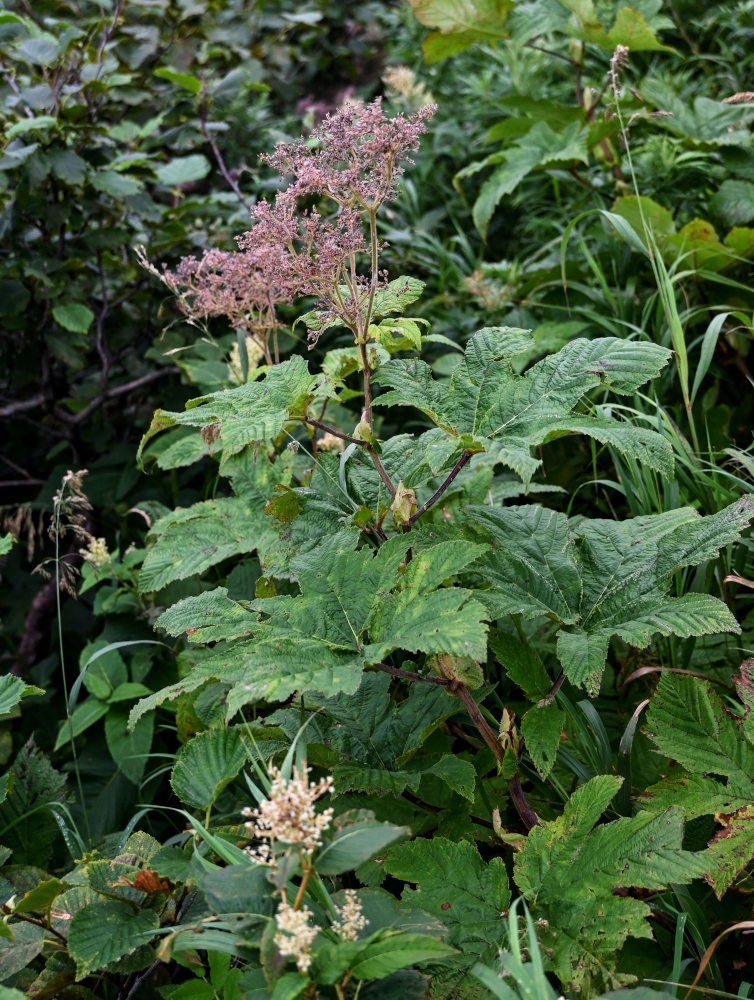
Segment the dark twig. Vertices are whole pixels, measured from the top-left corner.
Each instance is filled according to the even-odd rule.
[[[416,512],[409,518],[408,525],[412,526],[428,509],[434,505],[445,492],[471,457],[471,452],[464,450],[455,465],[442,484],[430,498],[418,508]]]
[[[509,791],[515,807],[520,817],[528,830],[539,825],[539,820],[536,814],[529,805],[522,788],[518,772],[508,782]]]
[[[75,414],[70,415],[60,410],[56,410],[57,415],[67,423],[73,425],[79,424],[104,403],[108,400],[127,393],[150,383],[167,375],[177,375],[181,370],[174,366],[169,366],[158,369],[145,375],[126,383],[107,389],[92,400],[80,411]]]
[[[161,964],[161,960],[158,958],[138,977],[125,998],[125,1000],[133,1000],[138,994],[138,992],[142,986],[153,974]]]
[[[48,925],[41,919],[32,917],[26,914],[18,913],[13,913],[13,916],[17,919],[36,925],[53,934],[59,939],[65,943],[67,940],[65,936],[53,927]],[[12,913],[10,907],[3,905],[0,909],[5,913]]]
[[[9,417],[21,412],[35,408],[44,403],[46,398],[44,393],[37,393],[36,395],[24,400],[20,400],[0,408],[0,418]]]
[[[498,736],[487,722],[468,688],[462,682],[456,681],[451,685],[451,689],[458,695],[479,732],[494,754],[499,765],[503,763],[505,752]],[[522,788],[518,772],[507,781],[513,803],[524,825],[529,829],[539,824],[539,819],[528,803]]]
[[[206,100],[201,100],[199,107],[199,114],[202,132],[211,149],[220,173],[244,207],[250,212],[252,207],[228,169],[214,137],[208,126]]]

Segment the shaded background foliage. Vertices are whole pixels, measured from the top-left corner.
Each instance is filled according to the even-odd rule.
[[[478,326],[500,324],[533,329],[537,349],[521,362],[555,351],[576,336],[630,336],[672,345],[652,267],[598,212],[610,210],[640,229],[626,153],[615,120],[603,120],[611,48],[564,37],[557,3],[522,4],[510,15],[497,44],[458,45],[441,60],[443,38],[432,40],[431,5],[380,4],[263,2],[174,3],[161,0],[98,3],[6,2],[0,17],[1,121],[5,138],[0,165],[0,325],[0,412],[5,428],[0,501],[7,524],[22,541],[3,561],[3,665],[48,692],[20,721],[0,722],[0,761],[9,762],[31,734],[70,773],[70,746],[58,729],[60,709],[54,587],[28,571],[52,550],[45,534],[52,497],[66,468],[87,467],[88,529],[121,553],[117,573],[102,584],[86,566],[82,596],[62,606],[66,657],[82,665],[106,643],[154,639],[151,623],[162,607],[223,582],[241,593],[252,572],[246,564],[220,563],[202,580],[176,581],[154,596],[136,592],[146,528],[165,510],[215,496],[219,482],[209,464],[144,478],[134,463],[135,448],[155,406],[181,411],[185,400],[224,385],[233,335],[218,321],[201,331],[184,323],[172,303],[138,265],[132,248],[144,243],[152,259],[169,262],[212,246],[233,247],[233,236],[247,228],[248,206],[275,187],[257,154],[301,133],[348,96],[372,97],[387,91],[395,109],[414,107],[422,91],[438,101],[439,112],[396,201],[381,222],[391,272],[415,274],[428,283],[421,310],[436,332],[461,345]],[[547,496],[550,507],[608,517],[655,513],[689,504],[707,514],[732,501],[752,482],[751,268],[754,179],[751,164],[751,108],[721,101],[750,87],[754,6],[745,2],[717,6],[683,1],[636,4],[666,47],[631,53],[624,98],[637,186],[656,231],[682,317],[692,371],[702,368],[693,408],[702,448],[693,448],[677,370],[671,366],[625,416],[664,433],[675,451],[678,477],[670,483],[584,441],[568,438],[545,445],[547,482],[568,492]],[[125,826],[141,802],[169,793],[160,767],[131,770],[125,761],[134,750],[167,754],[213,719],[211,701],[179,703],[175,731],[163,724],[119,745],[125,710],[108,700],[121,683],[162,686],[175,679],[176,663],[165,647],[141,645],[110,652],[89,669],[84,685],[93,715],[81,718],[80,760],[95,840]],[[731,577],[752,578],[749,542],[732,557],[702,566],[694,586],[733,596],[744,638],[659,643],[649,658],[638,659],[628,647],[615,649],[599,708],[614,746],[660,664],[693,669],[726,684],[741,647],[752,648],[751,597]],[[673,949],[671,905],[685,906],[698,958],[711,939],[703,923],[731,916],[713,902],[688,889],[669,903],[656,931],[666,955]],[[510,153],[546,125],[551,143],[518,179],[505,173]],[[29,746],[23,750],[43,800],[65,797],[60,776]],[[63,863],[64,847],[51,821],[24,862],[48,867]],[[634,785],[650,785],[660,774],[646,737],[637,731]],[[568,722],[570,749],[600,773],[587,727]],[[433,343],[426,352],[437,375],[446,375],[457,356],[450,344]],[[415,91],[385,85],[385,71],[400,63],[414,71]],[[709,816],[687,828],[685,846],[701,847],[711,834]],[[387,414],[384,433],[424,428],[421,419],[397,428]],[[737,988],[739,978],[716,971],[715,985]],[[153,816],[148,821],[158,837],[174,828]],[[71,535],[64,542],[73,564],[80,544]],[[635,940],[624,951],[625,968],[640,950]],[[568,127],[592,129],[575,143]],[[531,769],[536,795],[549,796]]]

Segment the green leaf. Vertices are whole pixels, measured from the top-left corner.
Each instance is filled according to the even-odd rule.
[[[26,39],[16,47],[15,54],[23,60],[36,65],[49,66],[57,59],[60,51],[57,40],[52,35],[45,33],[38,37]]]
[[[212,429],[213,451],[223,450],[223,461],[249,446],[273,441],[283,430],[290,419],[301,416],[313,395],[316,384],[315,378],[309,374],[305,360],[297,355],[275,367],[262,379],[189,401],[183,413],[173,413],[160,410],[156,411],[149,429],[143,437],[138,452],[139,459],[147,442],[156,434],[167,428],[178,425]]]
[[[95,317],[91,310],[83,304],[74,303],[54,306],[52,312],[54,318],[59,325],[72,332],[79,333],[87,333]]]
[[[44,928],[37,925],[23,921],[12,921],[7,925],[13,936],[9,939],[0,934],[0,979],[7,979],[21,971],[39,955],[44,947],[45,935]]]
[[[514,6],[513,0],[409,0],[416,18],[424,25],[437,30],[429,35],[424,44],[424,50],[427,60],[432,62],[463,50],[473,43],[496,41],[507,37],[505,24],[508,13]]]
[[[320,849],[315,858],[316,870],[323,875],[334,875],[353,870],[357,868],[396,840],[408,833],[408,828],[374,820],[365,820],[347,824],[341,829]]]
[[[547,777],[555,763],[557,752],[565,722],[565,713],[554,704],[531,707],[522,718],[521,731],[526,748],[543,780]]]
[[[492,588],[476,592],[496,617],[515,613],[531,619],[545,614],[562,624],[557,641],[557,654],[570,681],[597,692],[611,637],[616,636],[639,648],[646,648],[656,634],[685,636],[740,631],[736,620],[723,603],[709,594],[687,594],[677,598],[668,596],[673,574],[681,567],[703,563],[737,538],[754,515],[754,496],[745,496],[718,513],[704,518],[688,507],[656,515],[639,516],[625,522],[578,518],[569,521],[565,515],[533,506],[503,508],[469,507],[467,512],[486,529],[495,548],[476,563]]]
[[[203,731],[189,741],[180,751],[171,775],[171,786],[181,801],[190,806],[205,809],[211,806],[223,790],[240,771],[247,759],[247,751],[240,728],[236,727],[228,728],[220,727]]]
[[[70,721],[64,719],[60,726],[54,747],[55,751],[66,745],[72,738],[76,738],[106,715],[108,711],[108,705],[106,701],[102,701],[96,698],[89,698],[77,706],[72,715]]]
[[[98,899],[87,904],[73,914],[68,935],[68,951],[76,963],[77,978],[81,979],[132,952],[137,948],[150,942],[159,926],[159,915],[153,910],[134,910],[133,906],[125,901],[110,899]]]
[[[372,315],[376,317],[393,313],[402,313],[406,306],[419,299],[425,286],[424,282],[412,276],[402,276],[390,281],[385,288],[379,289],[375,294],[373,302]]]
[[[121,772],[132,782],[138,785],[143,777],[152,743],[154,724],[154,716],[142,718],[132,730],[128,729],[129,710],[124,707],[112,705],[112,700],[105,722],[105,736],[111,756]],[[133,687],[142,688],[141,684]]]
[[[402,900],[433,915],[449,928],[451,944],[472,955],[482,954],[490,944],[499,944],[501,937],[501,912],[510,904],[510,891],[504,863],[500,857],[496,857],[488,864],[483,861],[473,844],[466,841],[455,843],[442,837],[419,839],[392,849],[385,862],[385,870],[396,877],[417,885],[416,889],[403,889]]]
[[[612,338],[570,341],[562,350],[533,366],[523,376],[515,373],[511,364],[512,358],[533,346],[527,332],[502,327],[482,330],[469,341],[464,358],[452,372],[449,384],[434,381],[430,367],[423,362],[392,359],[380,367],[375,377],[380,384],[393,388],[374,401],[379,406],[414,406],[454,437],[468,436],[495,460],[515,470],[527,485],[541,462],[531,456],[531,449],[563,433],[584,433],[609,444],[666,475],[673,469],[672,454],[666,441],[658,434],[615,421],[571,413],[586,392],[601,384],[620,394],[629,394],[658,373],[671,357],[667,350],[656,345],[629,342]]]
[[[403,769],[424,743],[447,719],[461,710],[460,702],[440,688],[413,683],[406,698],[396,704],[390,696],[390,677],[383,673],[368,673],[363,675],[357,691],[350,695],[337,695],[322,702],[322,710],[329,723],[322,735],[342,761],[333,768],[338,791],[367,789],[382,794],[399,794],[406,786],[417,790],[421,777],[421,771],[410,771]]]
[[[473,210],[474,223],[482,236],[486,235],[487,227],[495,209],[504,195],[511,193],[532,170],[539,168],[568,166],[577,163],[586,163],[588,159],[587,144],[587,133],[580,122],[574,122],[564,128],[562,132],[554,132],[546,122],[540,121],[513,147],[507,147],[503,153],[504,161],[483,184]]]
[[[203,179],[211,171],[211,165],[205,156],[201,154],[194,154],[184,157],[176,157],[166,164],[158,167],[155,172],[160,183],[170,187],[178,187],[185,184]]]
[[[364,980],[381,979],[407,966],[430,961],[441,961],[456,954],[456,950],[433,937],[427,935],[404,933],[389,933],[370,944],[359,953],[352,966],[354,978]]]
[[[674,51],[671,47],[661,44],[647,22],[644,15],[640,10],[627,5],[618,7],[614,22],[608,30],[601,21],[593,0],[558,0],[562,5],[574,13],[569,25],[569,32],[576,37],[597,45],[611,52],[619,45],[626,46],[632,51]],[[668,22],[663,19],[662,26],[669,26]]]
[[[616,972],[616,954],[628,937],[651,937],[646,919],[650,908],[635,898],[615,896],[613,890],[620,887],[659,889],[672,883],[685,883],[702,874],[705,865],[697,856],[682,849],[683,812],[673,807],[656,816],[646,813],[597,826],[597,822],[619,789],[621,779],[607,775],[594,778],[570,797],[560,818],[531,829],[522,850],[514,857],[514,878],[538,920],[541,931],[540,943],[543,953],[552,948],[550,966],[563,982],[570,983],[572,989],[592,996],[601,986],[620,986],[626,979]]]
[[[677,761],[687,773],[674,775],[647,789],[642,797],[642,805],[653,812],[672,804],[681,806],[689,819],[702,815],[714,815],[722,827],[714,836],[702,858],[706,865],[705,877],[720,898],[754,856],[754,797],[750,778],[754,770],[754,725],[751,720],[751,705],[747,703],[744,718],[737,718],[707,683],[695,678],[663,673],[647,716],[647,732],[659,751]],[[742,666],[739,690],[747,693],[751,669],[746,663]]]
[[[299,553],[290,563],[302,589],[301,597],[276,597],[230,603],[223,590],[185,600],[169,612],[166,622],[172,632],[210,635],[215,639],[237,637],[241,631],[251,637],[217,646],[189,678],[141,704],[131,723],[146,707],[202,684],[210,676],[224,679],[233,685],[226,699],[228,719],[244,705],[257,700],[288,697],[293,691],[354,692],[363,664],[378,662],[396,648],[484,659],[486,655],[485,609],[463,588],[442,586],[484,551],[484,547],[467,542],[430,540],[424,548],[414,539],[413,558],[402,575],[397,573],[411,542],[403,534],[388,541],[376,553],[371,549],[352,550],[356,539],[350,531],[324,537],[317,548]]]
[[[190,74],[180,72],[164,67],[162,67],[154,71],[154,76],[177,84],[194,94],[198,94],[201,90],[202,85],[202,81],[198,78]]]
[[[91,177],[91,186],[117,199],[122,199],[136,194],[144,188],[142,182],[136,178],[119,172],[108,170],[100,170]]]
[[[18,752],[9,770],[12,783],[8,797],[0,803],[0,843],[13,851],[15,865],[30,864],[45,868],[49,860],[53,844],[58,834],[58,826],[47,805],[64,801],[66,797],[65,777],[54,769],[46,757],[30,739]]]
[[[445,754],[434,764],[422,773],[433,774],[445,782],[451,789],[470,801],[474,802],[476,772],[471,762],[463,760],[451,754]]]
[[[151,527],[150,537],[157,541],[147,552],[139,577],[139,588],[141,592],[157,591],[174,581],[197,575],[228,558],[253,551],[277,538],[277,533],[270,517],[264,513],[264,500],[259,497],[231,497],[202,501],[189,508],[179,508],[161,518]]]
[[[9,674],[0,675],[0,718],[13,712],[23,697],[44,695],[44,690],[33,685],[28,684],[21,678]]]
[[[46,131],[57,124],[57,119],[53,116],[44,115],[35,117],[22,119],[7,129],[5,133],[5,138],[9,141],[18,136],[23,135],[31,131],[40,130]]]
[[[55,898],[68,888],[68,884],[52,877],[41,882],[33,889],[27,892],[13,906],[13,913],[33,913],[39,911],[47,911]]]

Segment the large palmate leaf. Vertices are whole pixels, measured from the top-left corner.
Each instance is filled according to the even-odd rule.
[[[389,696],[390,677],[383,673],[366,673],[357,691],[351,695],[337,695],[322,702],[321,731],[320,739],[341,759],[333,768],[337,791],[365,791],[378,794],[399,794],[407,788],[415,792],[419,787],[423,773],[434,773],[453,788],[462,780],[473,790],[475,778],[473,768],[467,761],[441,758],[434,767],[418,769],[411,764],[411,759],[427,738],[448,718],[461,710],[460,702],[441,688],[414,684],[406,698],[396,705]],[[451,765],[450,760],[461,767]]]
[[[263,453],[256,455],[249,449],[241,455],[234,456],[225,463],[225,474],[231,478],[236,496],[201,501],[188,508],[178,508],[157,520],[150,529],[150,537],[155,542],[147,552],[139,578],[139,589],[143,592],[157,591],[171,582],[199,574],[227,558],[254,551],[261,553],[272,552],[279,543],[279,526],[265,511],[265,503],[272,495],[277,483],[288,484],[291,471],[290,462],[281,457],[272,464]]]
[[[499,947],[502,935],[501,913],[510,904],[510,890],[504,862],[497,856],[488,864],[483,861],[474,845],[465,841],[455,843],[442,837],[436,837],[431,840],[420,839],[392,848],[385,862],[385,869],[394,876],[416,885],[416,889],[405,888],[401,899],[407,904],[425,911],[440,919],[450,930],[450,942],[469,956],[478,956],[485,953],[490,946]]]
[[[376,406],[415,406],[469,449],[489,451],[499,462],[515,470],[527,484],[541,463],[531,455],[531,448],[566,433],[583,433],[609,444],[667,475],[672,471],[672,457],[667,443],[655,432],[629,427],[608,419],[573,412],[583,395],[600,384],[622,394],[634,392],[641,384],[656,376],[671,356],[669,351],[656,345],[614,339],[574,340],[556,354],[545,358],[522,375],[515,374],[510,360],[534,346],[529,332],[505,327],[480,330],[468,343],[463,359],[453,371],[449,383],[435,381],[429,366],[420,360],[390,360],[379,369],[375,379],[391,389],[376,400]]]
[[[681,567],[702,563],[738,537],[754,515],[754,496],[746,496],[714,515],[703,517],[690,508],[618,522],[580,518],[569,519],[563,514],[533,505],[507,508],[471,507],[466,511],[483,526],[494,547],[476,565],[492,588],[476,593],[497,617],[515,612],[531,619],[544,614],[561,624],[556,650],[567,677],[594,694],[598,689],[611,637],[616,636],[641,649],[649,645],[654,635],[688,636],[740,630],[728,607],[711,595],[692,593],[679,597],[668,596],[672,574]]]
[[[736,718],[708,683],[695,678],[663,673],[647,717],[647,733],[662,753],[678,762],[682,768],[646,790],[641,799],[644,808],[656,812],[672,805],[681,807],[689,819],[702,815],[714,815],[722,827],[701,857],[705,863],[705,877],[720,898],[754,857],[754,789],[751,784],[754,771],[754,706],[747,696],[754,683],[754,662],[748,661],[742,665],[738,686],[746,705],[745,714]]]
[[[156,411],[149,428],[142,439],[139,450],[139,457],[150,438],[166,429],[177,425],[201,428],[215,450],[223,452],[223,461],[229,456],[240,452],[248,446],[274,440],[283,430],[288,421],[305,413],[306,406],[314,394],[316,383],[315,377],[309,374],[305,360],[297,355],[271,369],[263,379],[194,399],[188,402],[185,412]]]
[[[146,709],[201,685],[209,678],[221,679],[232,685],[225,701],[228,719],[244,704],[260,700],[284,700],[295,691],[352,692],[358,687],[362,666],[380,661],[395,649],[466,656],[481,661],[486,655],[485,610],[465,588],[441,586],[485,552],[485,545],[459,541],[432,541],[431,536],[394,536],[375,553],[369,548],[356,550],[354,533],[343,532],[323,538],[318,546],[293,557],[290,565],[301,587],[301,595],[233,602],[224,588],[179,602],[162,615],[157,624],[174,636],[186,632],[194,642],[223,640],[183,680],[139,703],[131,716],[131,725]],[[409,547],[414,557],[405,565]]]
[[[592,997],[600,986],[616,987],[634,978],[615,972],[617,952],[628,937],[652,937],[646,920],[650,907],[636,899],[612,894],[619,887],[661,889],[670,882],[685,883],[704,873],[704,863],[699,857],[682,849],[683,811],[674,806],[655,816],[647,812],[596,827],[596,823],[620,787],[620,778],[604,775],[592,779],[571,797],[560,817],[531,830],[521,851],[514,858],[514,879],[539,922],[543,955],[551,955],[550,966],[571,990]]]

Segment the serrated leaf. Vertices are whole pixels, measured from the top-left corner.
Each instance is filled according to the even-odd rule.
[[[381,406],[414,406],[426,414],[433,422],[458,439],[465,435],[488,451],[495,460],[515,470],[527,484],[541,462],[531,456],[531,449],[560,434],[577,432],[590,435],[668,475],[672,468],[672,456],[668,444],[659,434],[597,417],[589,417],[572,412],[587,391],[601,384],[621,394],[634,392],[641,384],[656,376],[671,356],[664,348],[614,339],[573,340],[558,352],[533,366],[522,375],[515,374],[510,360],[533,345],[527,331],[490,327],[470,339],[464,358],[452,372],[449,384],[437,382],[425,362],[392,359],[381,366],[375,377],[379,383],[392,388],[374,402]]]
[[[0,935],[0,966],[2,978],[8,978],[24,969],[43,950],[45,939],[45,932],[43,927],[23,921],[13,921],[8,926],[12,936]],[[28,994],[20,994],[26,998]]]
[[[122,900],[99,899],[86,905],[72,915],[68,937],[68,951],[75,961],[79,980],[132,952],[138,947],[151,941],[159,925],[159,915],[151,910],[134,910],[133,906]]]
[[[522,718],[521,731],[525,746],[543,780],[546,778],[554,765],[565,721],[565,713],[554,704],[531,707]]]
[[[46,804],[66,801],[66,778],[56,770],[31,738],[18,752],[8,772],[11,776],[8,782],[10,793],[0,804],[0,843],[13,851],[15,865],[28,864],[46,868],[58,830],[57,824]]]
[[[433,915],[450,929],[450,942],[468,955],[481,955],[490,944],[498,944],[501,937],[501,913],[510,903],[510,890],[504,863],[498,856],[488,864],[483,861],[473,844],[466,841],[455,843],[442,837],[436,837],[431,840],[421,839],[395,847],[388,855],[384,868],[393,875],[419,887],[415,889],[404,888],[401,900]]]
[[[572,11],[574,15],[569,25],[569,33],[588,42],[595,44],[611,52],[619,45],[626,46],[632,51],[675,51],[670,47],[662,44],[648,24],[643,13],[630,5],[621,5],[617,10],[614,22],[608,29],[602,21],[592,0],[560,0],[563,6]]]
[[[271,369],[264,378],[189,401],[184,412],[156,411],[149,429],[143,437],[138,452],[139,459],[145,445],[156,434],[175,425],[212,428],[213,450],[223,450],[223,461],[251,445],[270,442],[281,433],[292,415],[301,415],[315,388],[315,378],[309,374],[305,360],[297,355]]]
[[[262,497],[229,497],[215,500],[201,501],[189,508],[178,508],[155,523],[149,535],[157,540],[147,552],[139,577],[139,589],[143,592],[157,591],[174,581],[197,575],[227,558],[254,551],[259,547],[278,537],[271,519],[264,512]]]
[[[217,639],[248,633],[250,639],[217,646],[190,677],[140,704],[131,718],[132,725],[143,710],[198,685],[212,675],[233,684],[225,700],[229,719],[244,705],[264,697],[284,699],[294,691],[355,691],[363,664],[377,662],[395,648],[485,658],[486,652],[485,609],[471,598],[469,590],[444,585],[484,551],[484,547],[467,542],[431,542],[425,547],[413,545],[414,556],[402,576],[397,572],[412,541],[402,534],[385,543],[376,553],[367,548],[354,551],[355,536],[347,531],[323,538],[318,547],[298,553],[290,562],[302,589],[301,597],[283,596],[236,602],[233,608],[223,590],[180,602],[161,623],[177,634],[186,629],[196,639],[200,631]],[[244,610],[251,612],[244,624]]]
[[[627,938],[652,936],[646,920],[650,908],[638,900],[614,895],[613,890],[619,887],[663,888],[670,882],[686,883],[703,873],[704,864],[697,856],[682,849],[683,812],[674,807],[655,817],[647,812],[596,827],[597,821],[620,787],[620,779],[607,775],[594,778],[570,797],[560,818],[531,829],[522,850],[514,857],[514,878],[542,927],[540,944],[545,955],[552,948],[550,966],[572,989],[592,996],[602,986],[620,986],[622,981],[615,971],[615,956]]]
[[[474,222],[481,235],[485,236],[489,222],[500,200],[515,189],[526,175],[535,169],[550,166],[564,166],[587,162],[587,132],[579,121],[566,125],[562,132],[556,132],[545,122],[541,121],[536,123],[516,145],[506,148],[502,154],[504,161],[483,184],[473,209]]]
[[[10,674],[0,675],[0,717],[11,713],[20,703],[24,697],[44,694],[44,689],[26,683],[22,678]]]
[[[410,4],[417,19],[424,25],[435,29],[424,42],[425,57],[431,62],[463,50],[473,43],[494,41],[508,37],[505,26],[507,14],[514,6],[512,0],[410,0]]]
[[[422,773],[405,770],[404,766],[434,731],[447,719],[462,709],[459,701],[440,688],[419,684],[412,685],[406,698],[395,705],[389,695],[390,677],[383,673],[367,673],[363,677],[357,691],[350,696],[338,695],[322,702],[322,711],[331,723],[324,736],[343,762],[335,766],[336,781],[340,775],[346,781],[366,781],[371,769],[383,772],[379,781],[382,792],[394,791],[384,783],[391,782],[398,786],[396,795],[405,787],[417,788]]]
[[[170,780],[173,790],[180,800],[189,806],[205,810],[211,806],[223,790],[237,775],[247,759],[246,747],[241,731],[238,727],[217,727],[201,732],[190,740],[180,751],[172,771]]]
[[[579,518],[568,520],[565,515],[533,506],[503,508],[469,507],[466,511],[487,530],[495,548],[476,564],[492,587],[477,594],[497,617],[515,612],[529,619],[545,614],[562,624],[557,641],[557,654],[570,681],[597,692],[611,637],[616,636],[641,649],[649,645],[656,634],[686,636],[739,631],[738,622],[722,602],[709,594],[687,594],[680,597],[667,596],[673,574],[679,567],[694,565],[714,557],[721,547],[734,541],[753,517],[754,503],[748,495],[716,514],[701,518],[693,509],[677,509],[658,515],[639,516],[624,522]]]
[[[474,796],[476,773],[472,763],[461,759],[451,754],[445,754],[434,764],[426,769],[423,773],[437,776],[454,791],[470,801],[474,802]]]
[[[702,856],[707,880],[720,898],[754,856],[754,808],[751,775],[754,771],[754,745],[751,740],[750,709],[748,705],[743,719],[736,718],[707,683],[698,679],[663,673],[647,716],[647,733],[662,753],[678,761],[688,773],[673,776],[646,790],[641,800],[653,812],[669,801],[677,803],[689,818],[713,814],[722,827],[713,838]],[[747,666],[742,666],[742,679],[746,678]]]

